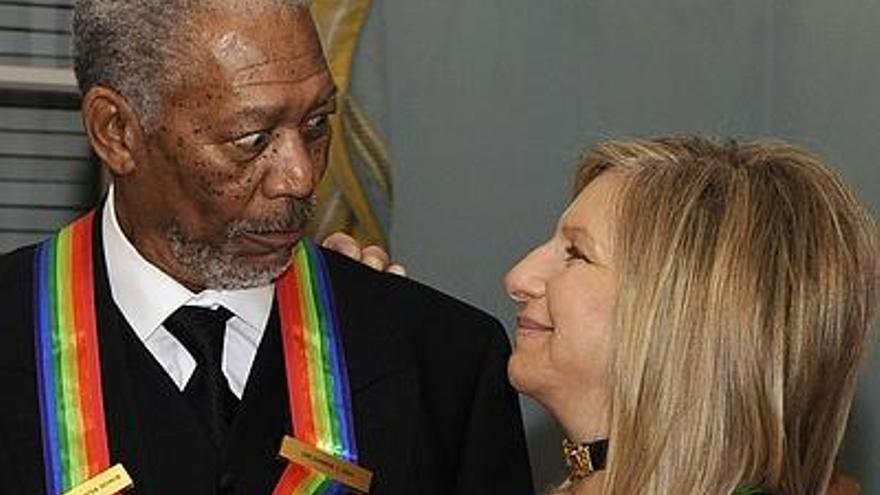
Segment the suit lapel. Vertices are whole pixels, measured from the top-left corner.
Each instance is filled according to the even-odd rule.
[[[137,455],[138,452],[146,452],[146,446],[139,434],[137,414],[122,336],[124,330],[122,318],[113,302],[106,274],[101,231],[101,207],[95,217],[93,237],[93,255],[96,311],[100,352],[102,386],[104,403],[104,410],[111,460],[111,464],[121,462],[132,477],[136,485],[136,492],[145,493],[154,493],[152,472],[143,455]]]
[[[285,467],[285,462],[277,456],[283,435],[291,431],[284,364],[277,308],[273,308],[269,322],[260,344],[242,400],[241,406],[233,423],[226,452],[221,483],[233,489],[233,493],[250,494],[270,494]]]
[[[218,456],[211,449],[182,396],[161,367],[149,353],[132,330],[113,301],[105,269],[101,231],[101,217],[98,213],[95,223],[94,244],[95,289],[105,413],[112,462],[122,462],[135,482],[135,493],[151,494],[177,492],[208,495],[215,493],[213,489]]]
[[[416,443],[415,424],[418,419],[419,399],[418,376],[409,352],[400,346],[392,330],[393,320],[375,315],[353,289],[343,274],[335,272],[330,264],[335,300],[340,321],[353,405],[355,430],[360,456],[360,464],[375,473],[372,494],[405,493],[411,475],[408,470]],[[282,435],[292,433],[277,301],[263,338],[245,392],[241,408],[233,425],[225,461],[224,476],[235,487],[233,492],[243,494],[270,493],[286,465],[277,455]]]
[[[331,277],[342,334],[352,396],[355,428],[361,465],[375,473],[371,494],[406,493],[411,475],[409,467],[414,455],[416,424],[420,407],[419,380],[412,351],[401,344],[402,340],[395,335],[396,327],[395,314],[389,314],[383,302],[371,299],[369,291],[354,285],[354,280],[340,266],[335,254],[324,251]]]

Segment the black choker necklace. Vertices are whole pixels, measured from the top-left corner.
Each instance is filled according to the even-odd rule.
[[[597,471],[602,471],[605,467],[609,441],[606,439],[602,439],[587,443],[577,444],[565,438],[562,445],[563,447],[563,455],[570,472],[569,479],[575,481],[589,477]]]

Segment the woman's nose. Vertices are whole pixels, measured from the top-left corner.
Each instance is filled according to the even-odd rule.
[[[519,303],[533,299],[543,297],[546,285],[546,277],[549,270],[548,261],[546,254],[546,246],[540,246],[531,252],[514,266],[507,274],[504,281],[506,292],[511,299]]]

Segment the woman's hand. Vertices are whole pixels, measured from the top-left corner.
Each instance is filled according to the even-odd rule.
[[[392,262],[388,254],[382,247],[375,245],[371,245],[363,247],[352,237],[342,232],[337,232],[328,236],[322,243],[323,247],[344,255],[352,259],[370,267],[378,271],[382,271],[402,276],[406,276],[406,271],[404,266]]]

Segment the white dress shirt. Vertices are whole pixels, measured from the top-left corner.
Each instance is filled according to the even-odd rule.
[[[221,304],[235,315],[227,322],[222,361],[222,370],[234,394],[241,399],[260,342],[269,318],[274,298],[274,285],[242,290],[207,290],[195,294],[148,261],[140,254],[122,232],[116,216],[112,185],[103,210],[102,228],[104,253],[112,298],[129,324],[148,350],[160,364],[181,391],[193,374],[196,366],[195,360],[182,344],[163,326],[163,322],[177,309],[185,305],[205,307],[215,309]]]

